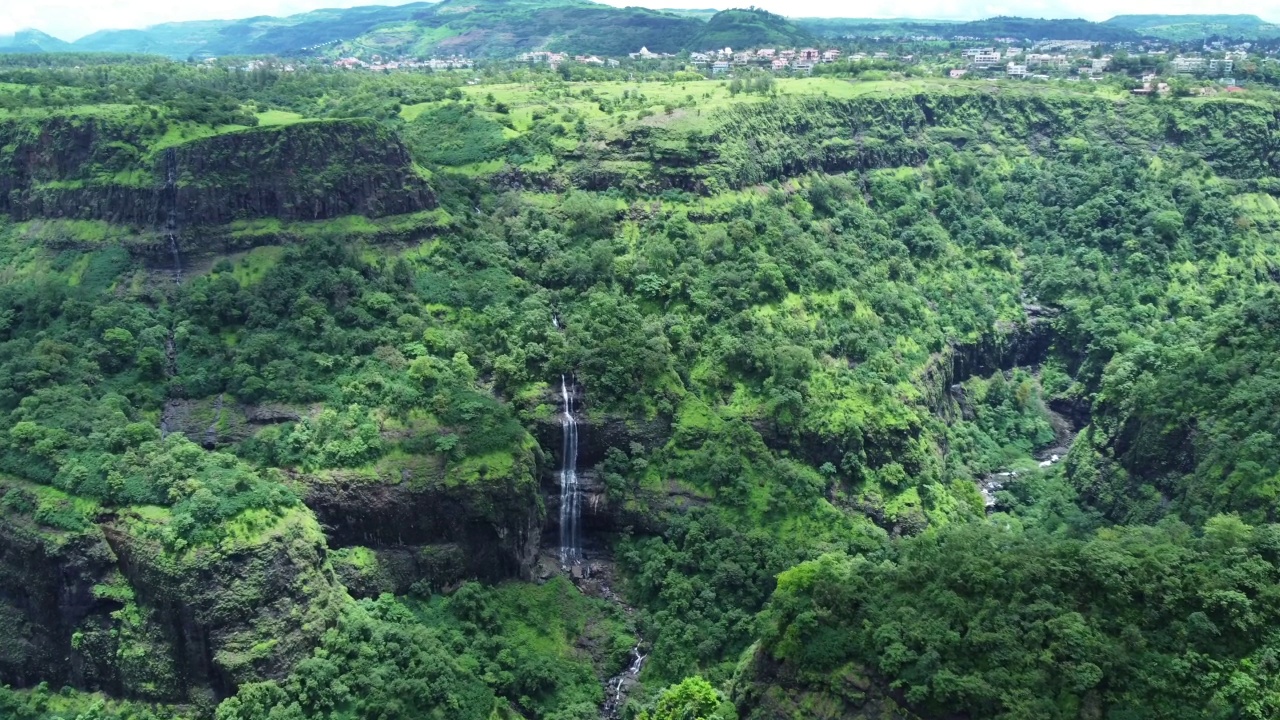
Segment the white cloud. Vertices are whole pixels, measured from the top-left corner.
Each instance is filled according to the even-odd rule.
[[[642,5],[648,7],[722,8],[755,5],[776,13],[792,16],[971,19],[1002,14],[1039,17],[1081,17],[1100,21],[1119,13],[1252,13],[1272,21],[1280,21],[1280,0],[1220,0],[1209,7],[1201,0],[981,0],[957,3],[952,0],[864,0],[856,4],[842,0],[631,0],[605,0],[614,5]],[[401,4],[407,0],[185,0],[0,0],[0,35],[32,26],[69,41],[102,28],[138,28],[171,21],[248,17],[259,15],[285,15],[319,8],[375,4]]]

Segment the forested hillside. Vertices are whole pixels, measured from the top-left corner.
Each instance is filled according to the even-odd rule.
[[[635,7],[620,8],[582,0],[446,0],[398,5],[327,9],[283,17],[256,17],[243,20],[178,22],[158,25],[139,30],[103,30],[59,47],[26,47],[10,51],[88,51],[162,54],[177,59],[199,56],[257,54],[306,55],[324,47],[341,45],[383,53],[460,54],[472,57],[510,57],[525,51],[550,48],[561,51],[622,55],[646,45],[656,52],[676,52],[690,47],[689,41],[704,28],[703,20]],[[730,35],[741,46],[749,43],[748,35]]]
[[[260,16],[241,20],[220,20],[165,23],[141,29],[108,29],[95,32],[76,40],[70,49],[81,52],[149,53],[183,59],[195,55],[286,54],[352,37],[379,25],[406,20],[431,5],[425,1],[392,6],[371,6],[325,9],[283,17]]]
[[[1264,21],[1256,15],[1119,15],[1107,20],[1105,24],[1134,30],[1150,36],[1177,41],[1201,39],[1215,37],[1248,40],[1274,38],[1280,35],[1280,26]]]
[[[1276,37],[1276,27],[1250,15],[1122,15],[1102,23],[1066,18],[1052,19],[1001,16],[963,22],[920,19],[788,18],[753,7],[716,10],[653,10],[640,7],[618,7],[589,0],[442,0],[386,6],[370,5],[348,8],[327,8],[292,15],[163,23],[139,29],[103,29],[68,43],[33,29],[0,38],[0,53],[148,53],[177,59],[266,54],[289,57],[337,57],[337,53],[382,54],[392,57],[463,56],[482,59],[509,58],[536,50],[620,57],[644,47],[661,54],[724,48],[800,47],[823,40],[831,42],[854,38],[928,36],[957,39],[1080,40],[1108,43],[1134,42],[1151,37],[1180,41],[1214,37],[1255,40]]]
[[[1264,91],[1195,98],[1139,97],[1100,86],[816,78],[721,82],[677,74],[621,81],[577,80],[524,68],[489,75],[260,70],[90,56],[0,68],[0,571],[0,716],[23,719],[475,719],[1270,718],[1280,712],[1277,400],[1280,255],[1279,98]]]

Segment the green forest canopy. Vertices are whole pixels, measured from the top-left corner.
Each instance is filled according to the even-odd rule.
[[[0,242],[0,623],[16,642],[0,656],[0,710],[17,718],[318,718],[409,717],[593,718],[638,641],[647,657],[626,717],[847,717],[1270,717],[1276,713],[1276,382],[1280,213],[1274,156],[1274,97],[1137,99],[1113,89],[803,78],[734,93],[727,83],[671,76],[653,82],[577,79],[519,69],[472,86],[453,75],[246,72],[134,60],[0,69],[3,204]],[[537,553],[557,542],[546,512],[559,432],[552,384],[564,373],[583,384],[594,504],[589,533],[617,562],[613,588],[633,610],[584,594],[563,576],[535,584]],[[1003,476],[990,515],[977,482]],[[254,171],[287,160],[306,181]],[[209,645],[198,659],[182,650],[191,633]],[[86,601],[61,606],[63,582]]]

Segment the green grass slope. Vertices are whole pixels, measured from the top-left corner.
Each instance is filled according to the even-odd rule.
[[[1049,19],[1000,16],[966,22],[904,18],[899,19],[825,18],[798,18],[793,21],[803,30],[824,37],[837,38],[847,36],[874,37],[899,37],[923,35],[944,37],[967,37],[984,38],[1011,37],[1023,39],[1086,40],[1109,42],[1137,40],[1142,35],[1133,28],[1121,25],[1112,26],[1079,19]]]
[[[990,37],[1010,37],[1032,40],[1085,40],[1107,42],[1133,41],[1140,39],[1141,34],[1125,28],[1118,28],[1081,19],[1047,19],[999,16],[960,24],[951,29],[955,36]]]

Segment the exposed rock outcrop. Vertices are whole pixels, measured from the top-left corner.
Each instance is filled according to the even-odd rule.
[[[973,377],[982,377],[1019,367],[1038,365],[1047,359],[1054,337],[1051,319],[1054,313],[1035,306],[1026,306],[1026,318],[1022,322],[998,326],[975,342],[952,344],[936,355],[923,371],[920,384],[926,395],[926,402],[933,412],[944,418],[956,418],[963,412],[963,399],[960,384]]]
[[[161,430],[163,434],[181,433],[191,440],[211,449],[240,442],[250,437],[265,426],[300,420],[304,413],[300,410],[289,406],[275,404],[249,405],[238,403],[223,394],[201,399],[173,399],[166,402],[161,414]]]
[[[373,476],[332,471],[324,476],[299,475],[302,497],[324,526],[332,548],[363,546],[379,551],[449,544],[457,546],[463,557],[464,576],[493,580],[531,576],[541,542],[546,509],[538,492],[538,460],[531,438],[529,444],[507,456],[490,460],[469,459],[449,467],[439,458],[416,458],[412,462],[382,468]]]
[[[274,517],[249,520],[243,537],[229,537],[217,546],[201,546],[177,553],[167,551],[146,532],[147,523],[136,517],[122,517],[102,525],[105,537],[119,559],[119,566],[141,605],[153,610],[177,662],[180,686],[188,691],[207,687],[217,698],[232,694],[240,683],[266,678],[281,678],[313,648],[323,630],[333,624],[348,596],[329,565],[324,538],[313,516],[301,506]]]
[[[113,625],[110,614],[123,606],[118,601],[96,597],[92,589],[108,580],[117,559],[97,529],[77,534],[42,529],[29,519],[8,513],[0,515],[0,629],[5,639],[0,645],[0,681],[22,687],[45,681],[119,692],[121,683],[112,672],[89,661],[73,647],[72,638],[80,627]],[[7,488],[0,488],[4,492],[23,492]]]
[[[356,214],[373,217],[414,212],[435,207],[434,194],[414,169],[406,147],[390,132],[371,120],[338,120],[248,129],[190,141],[157,153],[150,148],[157,139],[143,122],[57,116],[42,121],[14,120],[0,122],[0,145],[14,148],[9,160],[0,159],[0,211],[23,218],[90,218],[154,229],[174,220],[177,227],[220,225],[234,220],[269,217],[285,220],[314,220]],[[166,182],[172,171],[176,171],[176,182]]]
[[[75,500],[52,491],[0,478],[0,496],[8,499],[0,513],[0,629],[7,637],[0,647],[0,683],[22,687],[45,681],[125,697],[171,702],[214,700],[232,694],[240,683],[263,678],[281,678],[314,647],[324,629],[331,626],[348,597],[329,564],[324,539],[312,514],[300,506],[232,521],[233,532],[219,542],[174,551],[159,540],[171,519],[163,510],[129,511],[88,520],[75,510]],[[50,522],[75,529],[51,528]]]

